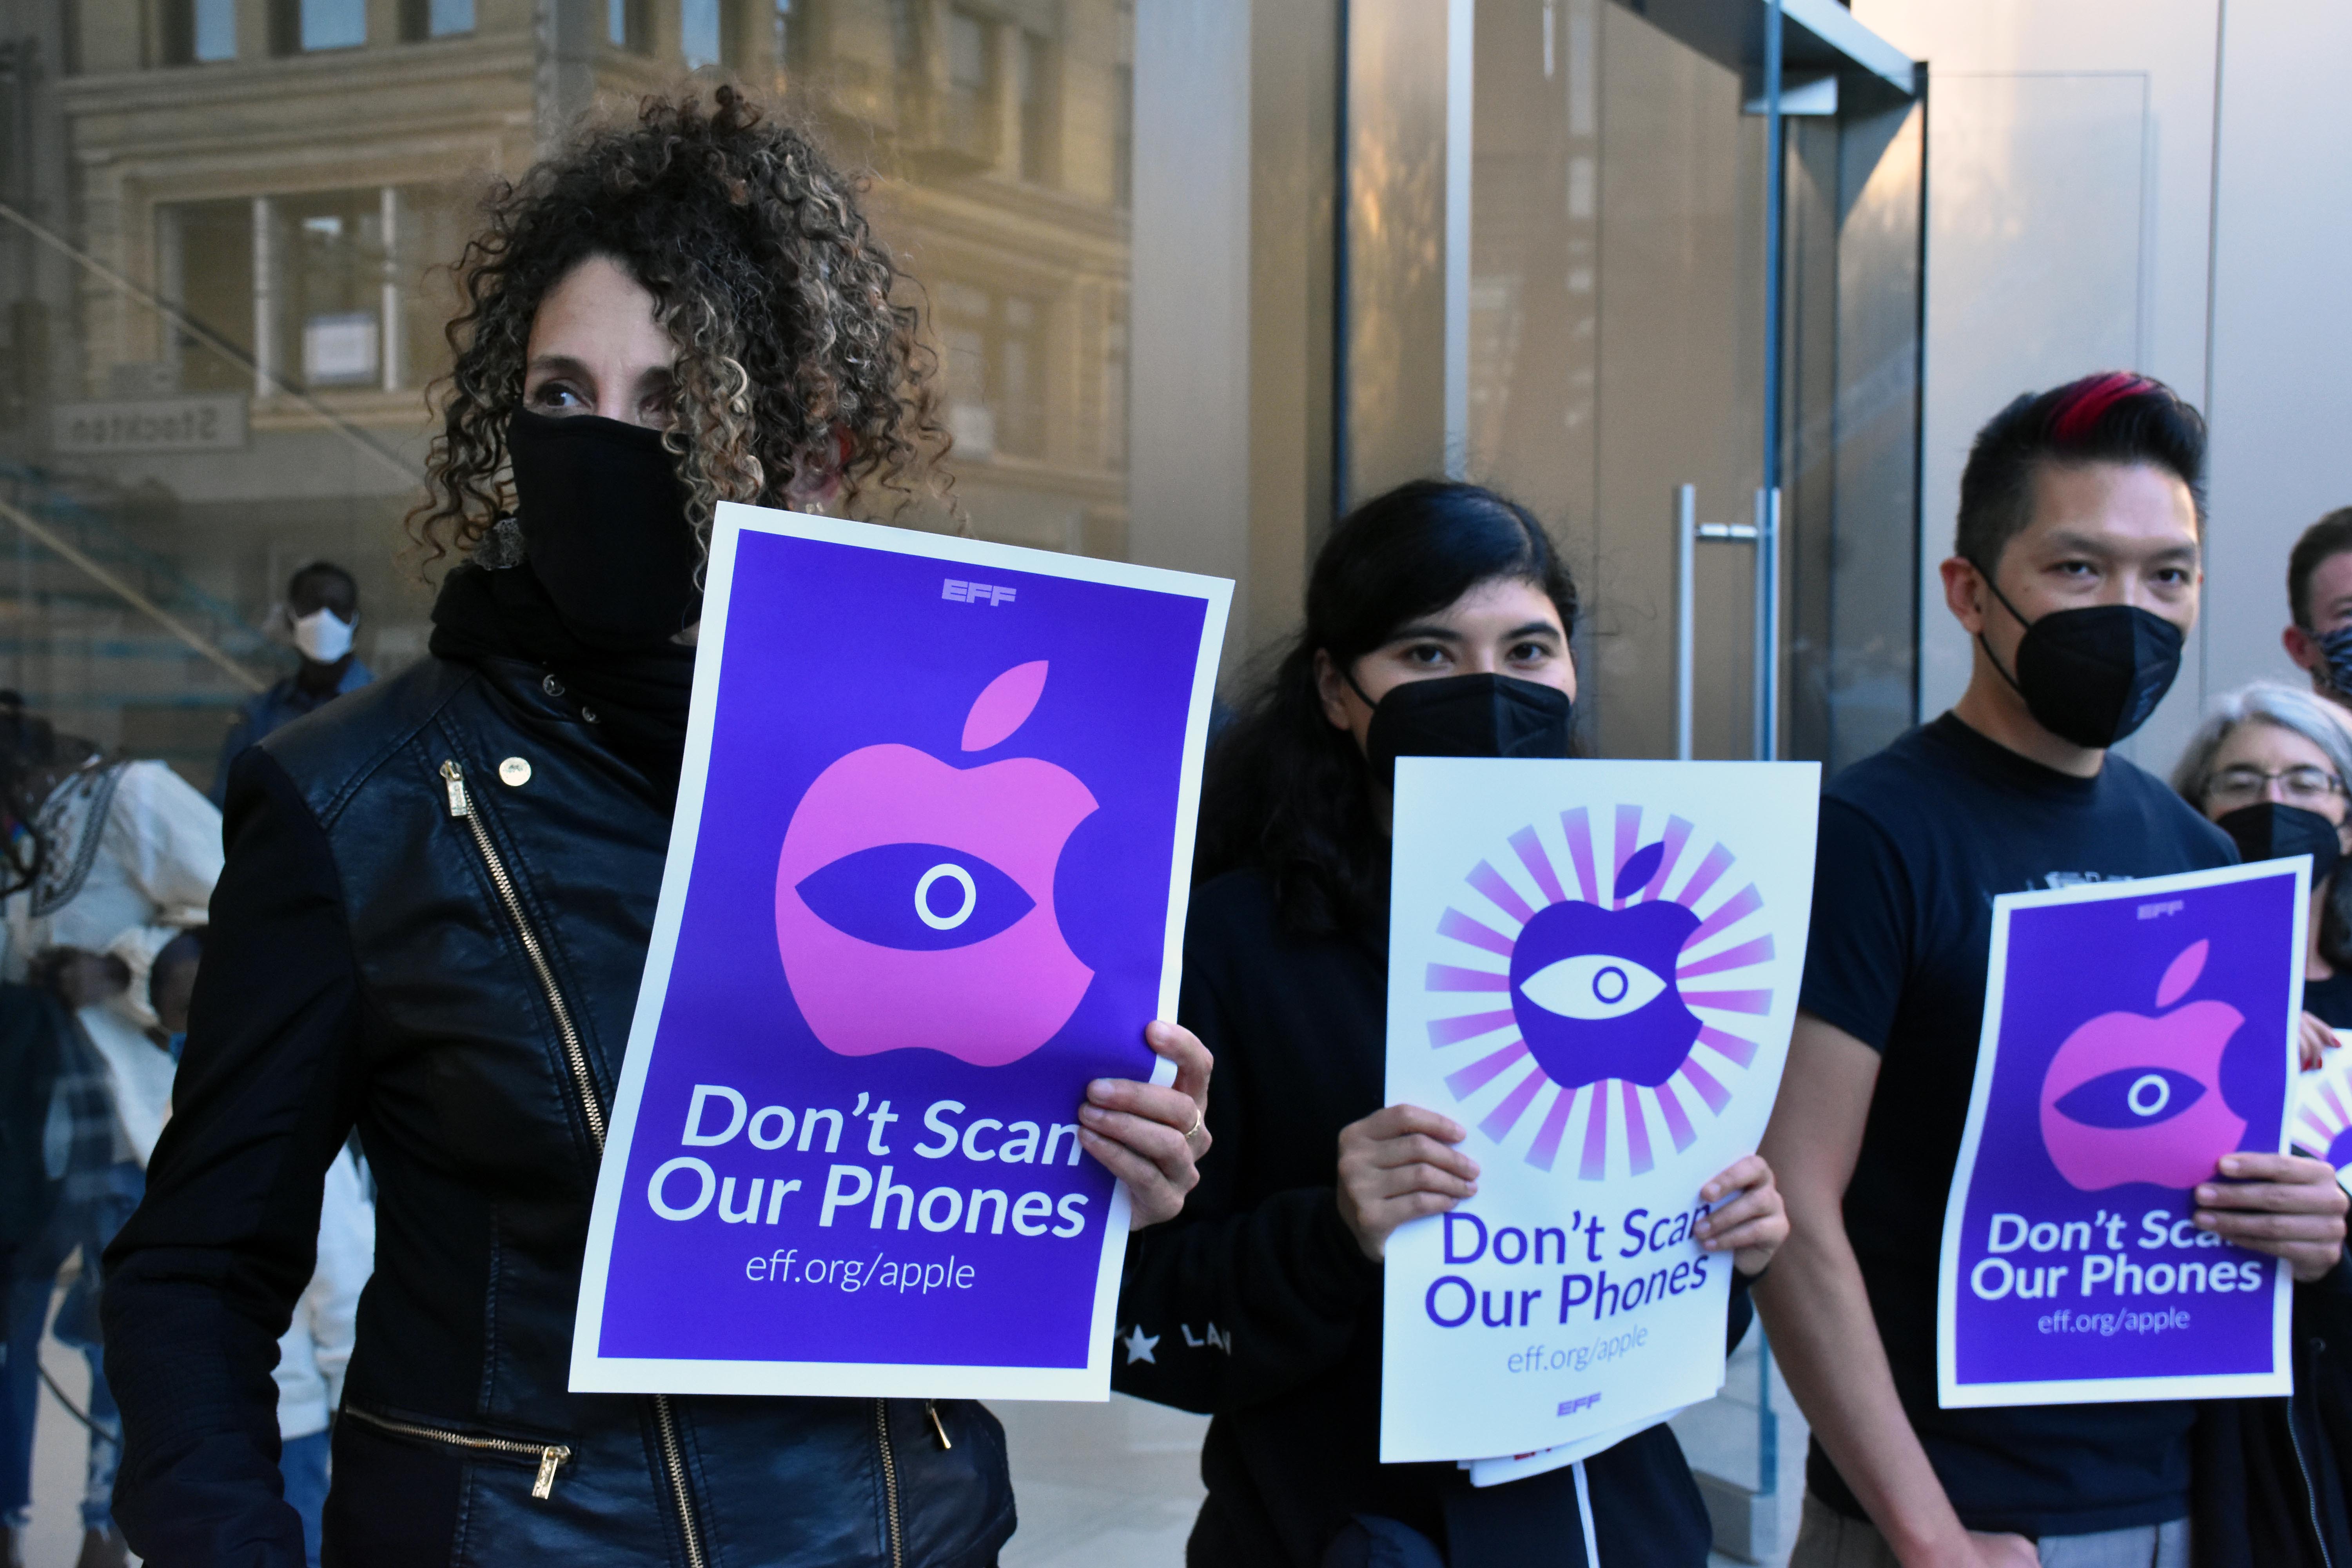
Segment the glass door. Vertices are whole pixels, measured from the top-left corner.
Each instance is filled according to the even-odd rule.
[[[1725,0],[1655,8],[1605,0],[1351,0],[1349,20],[1340,321],[1339,510],[1408,478],[1441,471],[1494,486],[1533,508],[1569,555],[1585,602],[1577,637],[1581,744],[1607,757],[1804,758],[1836,767],[1881,747],[1915,721],[1919,248],[1923,147],[1911,64],[1822,0]],[[1751,1561],[1783,1560],[1801,1493],[1802,1426],[1757,1331],[1731,1363],[1724,1394],[1675,1420],[1727,1552]]]

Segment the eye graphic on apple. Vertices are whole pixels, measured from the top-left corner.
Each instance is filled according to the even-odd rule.
[[[1460,962],[1430,963],[1425,986],[1441,1011],[1426,1024],[1432,1047],[1462,1057],[1444,1081],[1488,1137],[1518,1150],[1530,1164],[1551,1171],[1565,1143],[1578,1151],[1576,1175],[1585,1181],[1654,1169],[1660,1144],[1685,1150],[1696,1142],[1695,1114],[1722,1114],[1734,1097],[1718,1074],[1748,1067],[1760,1047],[1739,1033],[1741,1018],[1769,1015],[1774,993],[1757,972],[1775,960],[1774,938],[1761,927],[1762,900],[1756,886],[1727,879],[1737,858],[1726,846],[1696,837],[1690,820],[1621,804],[1605,850],[1588,807],[1561,812],[1557,842],[1532,825],[1507,836],[1511,855],[1479,861],[1465,879],[1476,897],[1444,910],[1436,930]]]
[[[1619,909],[1581,901],[1556,903],[1537,913],[1521,932],[1511,957],[1512,1005],[1523,1039],[1552,1083],[1573,1088],[1612,1078],[1651,1087],[1665,1081],[1685,1060],[1702,1026],[1670,981],[1682,946],[1699,924],[1699,917],[1680,904],[1654,900]],[[1659,842],[1636,852],[1619,873],[1614,888],[1619,900],[1648,884],[1665,847]]]
[[[1065,842],[1099,804],[1076,775],[1038,757],[1012,757],[962,769],[910,746],[888,742],[852,751],[821,772],[794,809],[779,854],[775,895],[776,938],[787,983],[806,1023],[825,1048],[852,1058],[907,1047],[934,1048],[977,1067],[1002,1067],[1033,1053],[1070,1020],[1094,975],[1066,942],[1053,906],[1055,874]],[[960,748],[966,753],[990,752],[1024,724],[1045,692],[1049,665],[1038,660],[1003,670],[977,697],[967,715]]]
[[[2210,955],[2210,941],[2191,942],[2167,967],[2155,994],[2156,1016],[2115,1011],[2094,1017],[2072,1031],[2045,1069],[2040,1098],[2040,1121],[2045,1149],[2064,1180],[2085,1193],[2136,1182],[2185,1190],[2212,1176],[2219,1158],[2240,1146],[2247,1122],[2230,1110],[2221,1089],[2221,1057],[2245,1019],[2234,1006],[2212,998],[2172,1006],[2196,984]]]

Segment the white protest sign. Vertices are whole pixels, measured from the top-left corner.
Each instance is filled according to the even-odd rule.
[[[1810,915],[1819,771],[1813,764],[1402,758],[1397,767],[1386,1099],[1441,1110],[1472,1130],[1465,1147],[1482,1165],[1478,1194],[1449,1214],[1402,1226],[1386,1247],[1381,1458],[1389,1463],[1529,1455],[1653,1420],[1710,1395],[1722,1382],[1731,1259],[1702,1251],[1692,1237],[1705,1182],[1757,1147],[1777,1090],[1797,1001]]]
[[[2298,1073],[2292,1086],[2293,1102],[2289,1129],[2292,1146],[2334,1165],[2339,1184],[2352,1193],[2352,1052],[2341,1047],[2341,1034],[2335,1034],[2338,1046],[2327,1050],[2319,1068]]]
[[[1622,1426],[1572,1443],[1526,1454],[1458,1462],[1470,1474],[1471,1484],[1477,1489],[1504,1484],[1552,1471],[1597,1455],[1647,1428],[1682,1415],[1681,1409],[1641,1416]]]

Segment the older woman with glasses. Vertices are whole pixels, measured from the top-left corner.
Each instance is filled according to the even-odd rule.
[[[2336,1044],[2326,1027],[2352,1027],[2352,879],[2336,875],[2338,861],[2352,843],[2346,779],[2352,778],[2352,731],[2339,709],[2308,692],[2279,685],[2257,684],[2223,697],[2202,724],[2173,773],[2174,786],[2189,803],[2231,835],[2246,862],[2309,853],[2313,858],[2303,1052],[2305,1067],[2316,1066],[2322,1050]]]

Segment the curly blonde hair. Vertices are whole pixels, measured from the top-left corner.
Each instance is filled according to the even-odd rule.
[[[844,509],[895,518],[927,488],[946,494],[936,463],[949,447],[934,385],[936,357],[919,340],[918,310],[891,298],[902,277],[859,209],[865,182],[844,176],[802,131],[770,120],[737,89],[722,85],[708,108],[698,96],[645,100],[635,123],[589,129],[562,154],[488,193],[485,224],[455,268],[462,307],[446,330],[456,363],[440,384],[443,424],[427,458],[427,497],[406,519],[423,565],[474,550],[514,504],[505,451],[507,426],[522,399],[530,327],[542,299],[583,260],[601,255],[619,262],[655,297],[656,316],[677,348],[668,448],[677,456],[697,536],[706,542],[719,500],[781,505],[796,474],[840,469]]]

